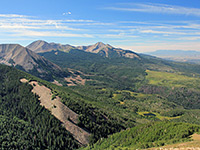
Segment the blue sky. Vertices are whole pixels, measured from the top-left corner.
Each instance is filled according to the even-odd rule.
[[[89,45],[100,41],[114,46],[132,50],[138,52],[145,52],[163,49],[174,50],[180,49],[183,50],[195,50],[200,51],[200,0],[116,0],[103,0],[99,1],[89,0],[33,0],[7,0],[1,2],[0,9],[0,43],[18,43],[25,46],[35,40],[44,40],[50,42],[75,45]]]

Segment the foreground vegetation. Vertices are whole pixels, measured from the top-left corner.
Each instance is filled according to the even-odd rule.
[[[143,125],[142,125],[114,134],[110,136],[106,139],[102,139],[97,142],[96,144],[88,146],[89,147],[84,149],[88,149],[101,150],[105,149],[109,150],[116,149],[140,149],[138,148],[144,149],[152,147],[156,147],[163,146],[169,144],[186,141],[190,140],[190,136],[195,133],[200,131],[200,126],[198,125],[183,123],[163,122],[155,122]]]

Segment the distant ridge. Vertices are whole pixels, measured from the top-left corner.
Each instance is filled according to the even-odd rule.
[[[200,61],[200,52],[192,50],[191,51],[177,50],[159,50],[155,51],[146,53],[147,54],[162,58],[171,60],[178,61],[193,63],[198,63],[199,65]]]
[[[108,44],[105,44],[101,42],[99,42],[93,45],[85,46],[77,46],[77,47],[66,44],[67,45],[63,45],[56,43],[48,43],[44,41],[38,40],[28,45],[27,48],[31,49],[32,50],[37,53],[42,53],[54,50],[58,50],[66,52],[68,52],[71,50],[76,49],[81,50],[92,53],[95,53],[105,57],[120,57],[135,58],[139,58],[139,55],[129,50],[124,50],[119,48],[115,48]]]
[[[65,74],[65,73],[60,67],[53,63],[49,61],[43,57],[28,49],[18,44],[0,44],[0,63],[2,63],[10,66],[14,66],[20,69],[33,74],[34,75],[50,80],[52,78],[53,74],[55,75],[64,76]]]
[[[173,57],[181,57],[190,58],[188,57],[193,58],[199,58],[200,54],[200,52],[191,50],[192,51],[177,50],[159,50],[155,51],[146,53],[149,54],[157,56],[161,56],[165,57],[163,56],[170,57],[168,56]]]

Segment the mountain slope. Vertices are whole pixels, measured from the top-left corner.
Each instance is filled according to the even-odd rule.
[[[0,63],[1,63],[12,66],[12,65],[20,69],[47,80],[53,80],[53,75],[60,77],[66,76],[66,74],[60,67],[37,54],[33,52],[30,50],[29,49],[17,44],[1,44],[0,47]]]
[[[108,44],[105,44],[101,42],[99,42],[93,45],[85,46],[78,46],[77,48],[81,50],[83,50],[87,52],[96,53],[106,57],[120,57],[135,58],[139,58],[139,56],[135,53],[131,51],[125,50],[119,48],[115,48]]]
[[[48,52],[48,51],[57,50],[68,51],[75,48],[75,47],[72,46],[67,44],[66,45],[62,45],[57,43],[48,43],[44,41],[40,40],[36,41],[35,41],[28,45],[27,48],[31,49],[32,50],[37,53]]]

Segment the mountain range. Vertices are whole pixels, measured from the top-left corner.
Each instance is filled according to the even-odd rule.
[[[58,50],[66,52],[68,52],[71,50],[77,49],[78,50],[82,50],[86,52],[89,52],[98,54],[102,56],[109,57],[125,57],[129,58],[140,57],[135,53],[133,52],[128,50],[124,50],[119,48],[115,48],[108,44],[105,44],[101,42],[99,42],[93,45],[85,46],[77,46],[77,47],[66,44],[67,45],[63,45],[56,43],[48,43],[44,41],[38,40],[28,45],[27,48],[28,48],[37,53],[41,53],[48,52],[54,50]]]
[[[64,45],[56,43],[49,43],[45,41],[39,40],[35,41],[28,45],[29,46],[24,47],[18,44],[1,44],[0,47],[0,63],[7,64],[5,65],[15,66],[15,67],[25,71],[39,77],[49,81],[54,81],[59,84],[57,80],[61,81],[62,83],[65,79],[63,78],[70,76],[70,74],[67,69],[65,71],[60,67],[54,63],[39,55],[36,53],[42,53],[49,52],[57,50],[64,52],[76,51],[79,50],[85,52],[93,53],[106,57],[120,57],[135,58],[139,58],[139,55],[131,51],[121,49],[112,47],[108,44],[105,44],[101,42],[99,42],[93,45],[87,46],[79,46],[75,47],[68,44]]]

